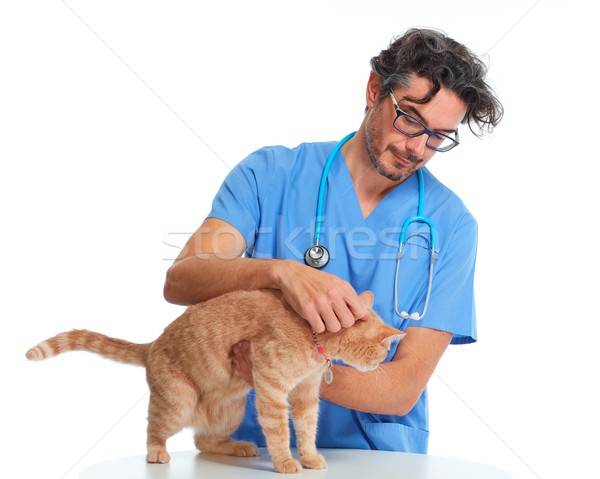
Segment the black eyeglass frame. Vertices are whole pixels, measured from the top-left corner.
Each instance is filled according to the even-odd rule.
[[[445,134],[432,130],[425,125],[418,119],[400,109],[398,102],[392,90],[390,94],[396,112],[396,116],[393,122],[394,128],[401,133],[411,138],[415,138],[424,134],[428,135],[426,146],[434,151],[443,152],[449,151],[460,144],[459,139],[458,130],[454,131],[455,139]],[[397,119],[403,116],[408,117],[410,121],[414,122],[420,125],[423,129],[422,131],[415,133],[409,133],[396,126]],[[451,142],[448,146],[441,148],[429,145],[430,140],[432,135],[449,139]]]

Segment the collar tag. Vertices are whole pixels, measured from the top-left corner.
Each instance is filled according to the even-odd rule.
[[[327,366],[324,375],[324,379],[326,383],[328,385],[332,383],[333,379],[333,373],[331,367],[331,360],[327,359]]]
[[[316,333],[312,331],[313,336],[313,340],[317,350],[326,361],[326,369],[324,373],[324,379],[327,385],[332,384],[333,378],[333,373],[331,368],[332,364],[331,361],[324,351],[323,347],[319,344]]]

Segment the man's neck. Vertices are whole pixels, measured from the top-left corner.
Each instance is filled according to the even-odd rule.
[[[385,196],[397,186],[401,182],[394,182],[381,175],[372,164],[368,157],[366,148],[364,130],[361,128],[354,137],[349,140],[342,148],[342,152],[354,186],[362,212],[363,218],[367,218]]]

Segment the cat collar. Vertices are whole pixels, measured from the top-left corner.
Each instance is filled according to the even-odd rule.
[[[325,383],[330,385],[333,380],[333,373],[331,367],[331,361],[324,351],[323,347],[319,343],[314,329],[312,332],[313,336],[313,340],[317,350],[326,361],[326,369],[324,375]]]

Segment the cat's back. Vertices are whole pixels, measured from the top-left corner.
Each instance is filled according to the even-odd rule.
[[[277,321],[296,321],[300,318],[287,303],[279,291],[263,289],[250,291],[239,290],[227,293],[203,302],[190,306],[186,312],[196,321],[202,323],[212,322],[218,320],[222,323],[232,325],[230,323],[254,325],[267,315]]]
[[[227,293],[203,302],[189,306],[185,312],[165,329],[165,336],[185,338],[185,342],[194,341],[211,342],[220,341],[225,346],[233,344],[241,340],[249,340],[282,330],[293,331],[307,328],[307,324],[287,303],[280,292],[275,290],[261,290],[245,291],[241,290]]]

